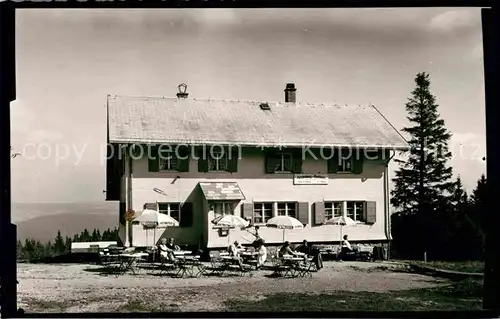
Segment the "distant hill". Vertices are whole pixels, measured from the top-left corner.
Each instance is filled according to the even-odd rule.
[[[90,231],[96,228],[102,230],[118,226],[118,203],[114,202],[110,203],[107,202],[103,203],[13,203],[12,208],[12,220],[17,226],[17,235],[18,239],[33,238],[45,242],[49,240],[53,240],[59,229],[61,232],[62,236],[72,236],[82,231],[86,228]]]

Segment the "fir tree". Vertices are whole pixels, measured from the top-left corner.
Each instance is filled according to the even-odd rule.
[[[414,216],[399,225],[404,228],[397,231],[405,237],[405,242],[411,238],[406,238],[410,233],[413,241],[412,248],[420,254],[428,250],[431,242],[446,239],[437,237],[448,235],[443,233],[443,229],[446,225],[446,216],[439,216],[440,212],[449,211],[453,193],[457,187],[452,179],[452,168],[446,164],[452,155],[447,146],[451,136],[439,114],[435,98],[430,91],[430,82],[429,75],[425,73],[418,73],[415,79],[416,86],[406,104],[407,118],[410,125],[401,130],[409,135],[408,141],[410,148],[404,158],[395,160],[399,165],[399,169],[395,172],[394,185],[391,195],[391,203],[396,209],[396,214]]]
[[[49,240],[45,246],[45,255],[46,257],[50,257],[54,255],[55,253],[55,245],[52,244]]]
[[[485,216],[486,212],[487,180],[484,173],[478,181],[476,187],[473,191],[471,197],[471,204],[472,208],[471,209],[470,216],[473,221],[481,231],[484,237],[484,231],[486,223]]]
[[[80,238],[80,240],[83,242],[87,242],[91,240],[90,235],[87,229],[83,229],[85,230],[81,233]]]
[[[66,236],[65,241],[65,251],[66,253],[71,252],[71,245],[72,241],[70,237]]]
[[[55,237],[54,246],[54,251],[56,254],[60,254],[64,253],[65,249],[65,242],[59,230],[57,233],[57,236]]]
[[[463,212],[467,210],[467,207],[469,203],[469,197],[465,189],[464,189],[462,181],[460,176],[458,176],[455,183],[455,189],[453,193],[450,198],[451,202],[451,204],[455,206],[457,210],[457,211],[461,211]]]
[[[98,230],[94,229],[91,235],[91,241],[98,241],[97,235],[97,231]]]
[[[446,129],[444,121],[440,118],[434,96],[430,92],[430,84],[429,75],[425,73],[418,73],[415,79],[416,86],[406,106],[409,121],[411,126],[405,128],[401,131],[408,133],[410,149],[406,159],[394,160],[401,166],[396,172],[396,176],[393,180],[395,189],[391,192],[391,203],[400,213],[413,214],[418,213],[422,214],[431,213],[452,194],[455,185],[452,180],[452,168],[446,164],[452,155],[448,148],[448,143],[452,135]]]

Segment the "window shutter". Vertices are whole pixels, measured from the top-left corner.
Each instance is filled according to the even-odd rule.
[[[364,155],[361,151],[358,158],[357,154],[353,154],[354,158],[353,159],[353,173],[356,174],[362,174],[363,170]]]
[[[292,155],[292,172],[297,174],[302,173],[302,162],[303,164],[302,156],[302,152],[300,151],[294,151]]]
[[[121,177],[123,174],[122,170],[123,160],[120,161],[117,153],[111,153],[113,149],[108,146],[107,152],[106,175],[106,200],[113,201],[120,200]],[[116,149],[116,144],[111,146]]]
[[[276,157],[276,152],[273,150],[269,150],[269,149],[264,152],[265,158],[265,172],[268,173],[275,173],[276,168],[279,164],[278,160]]]
[[[238,171],[238,149],[234,150],[235,149],[231,149],[230,158],[228,158],[228,166],[227,171],[233,173]]]
[[[328,161],[327,159],[327,172],[329,173],[333,173],[333,174],[337,173],[338,169],[338,164],[339,158],[337,152],[334,150],[332,150],[333,154],[332,159],[331,157]]]
[[[181,211],[180,214],[181,214],[179,226],[182,227],[192,227],[194,222],[194,219],[193,204],[189,202],[184,202],[181,207]]]
[[[315,202],[314,206],[315,218],[315,225],[321,225],[324,223],[325,213],[325,209],[324,202]]]
[[[120,202],[119,205],[119,221],[121,225],[125,225],[126,221],[125,219],[126,211],[126,203],[124,202]]]
[[[152,202],[148,203],[145,203],[143,207],[145,209],[153,210],[158,211],[159,209],[158,203],[157,202],[151,203]]]
[[[205,154],[208,152],[203,152],[203,149],[200,148],[198,151],[198,172],[208,172],[208,154]]]
[[[365,202],[365,206],[364,208],[366,216],[365,217],[366,223],[370,224],[374,224],[376,221],[376,202],[374,201],[367,201],[369,202]]]
[[[254,204],[252,203],[244,203],[241,205],[242,209],[242,218],[246,219],[249,218],[252,224],[253,222],[254,224]]]
[[[154,146],[151,146],[148,150],[148,154],[146,155],[148,158],[148,168],[149,172],[159,172],[159,151],[158,147]]]
[[[189,155],[189,148],[185,146],[183,146],[178,148],[178,154],[180,158],[178,160],[178,171],[181,172],[189,172],[189,166],[190,160]]]
[[[297,218],[301,223],[305,225],[309,224],[309,203],[307,202],[298,202],[296,206],[297,214]]]

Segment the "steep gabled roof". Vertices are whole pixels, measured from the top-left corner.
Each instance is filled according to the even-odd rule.
[[[222,144],[249,146],[332,146],[385,147],[395,149],[408,149],[408,144],[398,132],[374,106],[349,106],[329,104],[311,104],[250,101],[239,101],[148,97],[108,96],[108,110],[109,142],[114,143]],[[269,109],[261,108],[261,103],[268,103]]]

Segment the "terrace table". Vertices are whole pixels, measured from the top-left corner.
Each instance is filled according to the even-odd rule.
[[[257,269],[258,262],[257,257],[260,254],[256,251],[245,251],[240,253],[240,256],[243,258],[244,264],[247,264],[256,269]]]
[[[241,270],[238,260],[238,258],[233,256],[223,255],[225,256],[220,256],[220,258],[222,262],[222,264],[218,271],[219,275],[221,275],[226,271],[227,271],[231,270],[236,271],[241,275],[245,272]]]
[[[125,273],[130,270],[135,276],[136,272],[136,267],[137,261],[143,258],[143,257],[147,257],[149,255],[146,253],[124,253],[118,255],[120,260],[120,264],[119,269],[123,275]]]
[[[180,251],[173,251],[174,256],[178,256],[191,255],[192,253],[192,251],[178,250]]]
[[[313,257],[305,257],[307,255],[303,254],[302,254],[304,257],[297,257],[289,255],[285,255],[283,258],[283,262],[290,265],[291,266],[290,271],[290,275],[293,277],[299,276],[303,277],[306,273],[310,274],[310,270],[312,267],[312,263]]]
[[[176,257],[178,261],[177,264],[177,271],[176,276],[183,278],[186,275],[188,275],[191,277],[197,277],[205,272],[205,268],[199,260],[201,256],[195,255],[180,255]],[[193,273],[194,268],[197,268],[198,272],[197,273]]]

